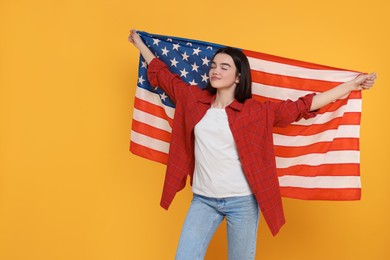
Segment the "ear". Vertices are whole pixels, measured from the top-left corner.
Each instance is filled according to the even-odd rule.
[[[239,78],[240,80],[241,73],[239,73],[236,77],[235,83],[238,84],[239,82]]]
[[[236,75],[236,81],[235,79],[234,83],[238,84],[238,82],[240,82],[241,73],[238,73],[237,77]]]

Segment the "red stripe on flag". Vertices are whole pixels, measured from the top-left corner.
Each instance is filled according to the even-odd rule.
[[[359,176],[360,168],[359,164],[349,163],[344,164],[325,164],[316,166],[304,165],[299,165],[293,166],[286,168],[280,169],[279,167],[277,170],[278,176],[291,175],[311,177],[320,176]]]
[[[132,130],[141,134],[146,135],[152,138],[158,139],[159,140],[164,141],[169,143],[171,139],[171,134],[168,132],[154,127],[138,121],[134,120],[132,122]]]
[[[155,105],[151,103],[144,100],[140,99],[136,97],[134,103],[134,107],[142,111],[167,120],[170,126],[172,127],[173,123],[173,120],[169,117],[167,115],[163,107]]]
[[[168,154],[158,151],[154,150],[144,146],[138,144],[132,141],[130,141],[130,150],[132,153],[145,158],[149,159],[153,161],[159,162],[165,164],[167,164],[168,160]]]
[[[253,94],[252,95],[253,99],[254,99],[258,101],[263,103],[267,101],[274,102],[281,102],[281,100],[273,98],[265,97],[259,95]]]
[[[341,69],[333,67],[311,63],[303,61],[287,58],[268,54],[252,51],[247,50],[243,50],[243,53],[248,57],[250,57],[269,61],[286,64],[299,67],[311,69],[330,70],[340,70],[344,71],[357,72],[351,70]]]
[[[360,200],[361,196],[361,188],[332,189],[318,188],[308,188],[286,187],[281,187],[280,190],[283,197],[293,198],[307,200]]]
[[[281,146],[274,145],[275,156],[289,158],[315,153],[326,153],[330,151],[341,151],[348,150],[359,151],[359,138],[337,138],[330,142],[322,142],[304,146],[297,147]]]
[[[314,124],[309,126],[295,125],[290,125],[286,128],[274,127],[273,129],[273,133],[278,134],[289,136],[297,136],[295,135],[306,136],[315,135],[327,130],[338,129],[340,125],[360,125],[360,113],[345,113],[343,117],[338,117],[331,120],[323,124]]]
[[[308,79],[282,75],[272,74],[266,72],[251,70],[252,81],[270,86],[276,86],[282,88],[299,90],[306,91],[313,91],[313,86],[315,86],[316,91],[321,92],[325,91],[334,87],[341,83],[312,79]]]

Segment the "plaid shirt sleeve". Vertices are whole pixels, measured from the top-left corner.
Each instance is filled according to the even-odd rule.
[[[148,79],[151,85],[155,87],[161,87],[168,95],[175,104],[185,93],[186,87],[190,85],[183,81],[178,75],[171,72],[166,64],[157,58],[154,58],[150,63],[148,67]]]
[[[318,110],[310,111],[311,106],[313,97],[314,97],[315,93],[312,93],[302,97],[295,101],[288,100],[276,103],[270,103],[270,106],[272,106],[272,111],[274,111],[274,121],[273,125],[276,127],[285,127],[292,123],[292,122],[300,120],[302,118],[308,119],[316,116]]]

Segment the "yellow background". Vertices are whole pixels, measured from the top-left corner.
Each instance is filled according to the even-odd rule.
[[[287,222],[279,235],[273,238],[262,219],[259,229],[257,259],[390,259],[390,186],[389,125],[390,64],[389,5],[387,0],[276,1],[211,1],[207,0],[187,1],[81,0],[53,1],[1,0],[0,8],[0,260],[47,260],[68,259],[76,260],[173,259],[180,231],[191,196],[189,187],[178,195],[168,212],[159,207],[165,166],[134,156],[128,151],[133,101],[137,79],[138,51],[127,42],[128,31],[132,27],[154,33],[204,40],[332,66],[368,72],[377,71],[379,78],[373,90],[364,92],[361,134],[361,161],[363,196],[361,201],[349,202],[307,201],[284,199]],[[206,259],[226,259],[225,227],[221,226],[210,245]]]

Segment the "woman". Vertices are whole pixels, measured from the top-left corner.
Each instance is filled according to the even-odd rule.
[[[277,103],[268,102],[260,103],[251,98],[251,77],[248,59],[241,51],[229,47],[218,50],[213,58],[209,73],[209,81],[206,90],[191,86],[181,80],[179,76],[172,74],[164,63],[157,59],[143,42],[135,30],[131,30],[129,39],[140,51],[148,65],[148,77],[151,85],[163,88],[176,105],[167,170],[161,202],[161,206],[167,209],[178,191],[184,188],[187,176],[190,176],[194,196],[183,227],[175,259],[203,259],[212,236],[222,220],[226,217],[227,225],[229,259],[255,259],[257,229],[259,218],[259,206],[271,231],[275,236],[285,221],[280,194],[273,149],[272,128],[286,126],[302,117],[307,118],[314,117],[317,109],[355,90],[368,89],[374,84],[376,74],[361,75],[355,79],[318,95],[311,94],[294,101],[289,100]]]

